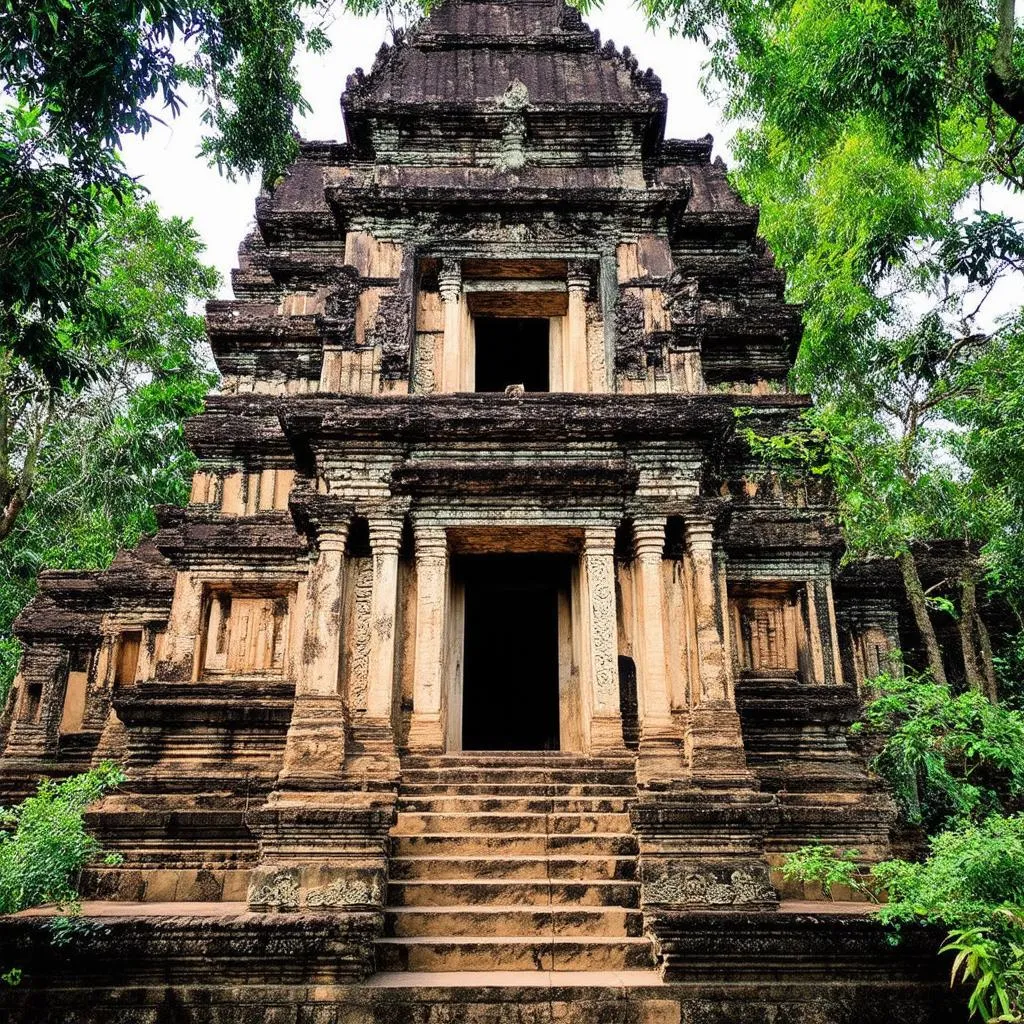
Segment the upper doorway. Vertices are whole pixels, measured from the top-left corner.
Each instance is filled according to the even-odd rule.
[[[559,750],[560,606],[564,609],[568,582],[568,567],[562,558],[539,555],[483,555],[464,558],[462,568],[465,587],[465,612],[462,711],[462,750]]]
[[[547,318],[478,316],[473,319],[475,342],[475,391],[480,392],[504,392],[509,386],[522,385],[527,392],[546,392],[550,390],[550,322]]]

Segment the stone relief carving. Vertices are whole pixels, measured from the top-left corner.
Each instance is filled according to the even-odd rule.
[[[367,331],[367,341],[370,346],[380,346],[381,352],[380,374],[383,379],[392,380],[404,379],[409,374],[409,351],[412,326],[411,319],[411,296],[402,292],[392,292],[381,296],[377,311]]]
[[[776,893],[767,881],[764,872],[755,873],[757,868],[753,870],[736,870],[732,872],[727,882],[719,879],[710,871],[692,871],[682,875],[668,873],[653,881],[644,884],[643,893],[645,902],[670,905],[701,904],[714,906],[753,904],[773,902],[777,899]]]
[[[316,318],[317,329],[324,338],[343,347],[353,347],[355,342],[356,310],[359,292],[358,274],[355,268],[346,266],[341,271],[336,282],[327,290],[324,300],[324,309]]]
[[[505,92],[498,100],[498,105],[507,112],[505,123],[502,130],[501,145],[496,164],[497,168],[504,171],[516,170],[524,166],[526,162],[525,144],[526,140],[526,124],[524,112],[529,100],[527,87],[517,79],[513,79]]]
[[[646,375],[646,357],[644,321],[644,309],[640,296],[624,291],[619,297],[616,304],[616,351],[615,355],[616,371],[634,379],[644,379]]]
[[[283,910],[297,910],[299,906],[299,885],[295,875],[283,873],[275,876],[268,882],[258,886],[251,887],[248,894],[248,902],[250,906],[262,906],[273,907]]]
[[[384,901],[382,888],[378,879],[374,878],[372,884],[362,880],[350,880],[340,879],[326,886],[313,888],[308,891],[305,902],[308,907],[325,907],[329,908],[352,906],[382,905]]]
[[[436,341],[438,336],[432,333],[421,333],[417,335],[415,354],[412,367],[412,390],[416,393],[431,393],[436,389],[435,368]]]
[[[587,558],[587,574],[591,595],[591,604],[593,620],[593,640],[591,645],[598,704],[602,707],[612,706],[618,685],[618,668],[617,651],[614,643],[616,632],[613,564],[611,557],[593,556]]]
[[[353,636],[349,663],[350,667],[349,684],[351,708],[358,710],[365,710],[367,703],[367,694],[369,675],[371,608],[373,581],[373,571],[371,559],[359,559],[354,596],[354,613]]]
[[[679,271],[674,271],[666,283],[663,293],[663,306],[669,314],[672,327],[694,327],[700,318],[699,283],[695,277],[687,277]]]

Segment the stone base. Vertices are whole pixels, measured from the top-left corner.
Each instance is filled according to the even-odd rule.
[[[336,788],[340,781],[345,759],[345,731],[343,702],[339,695],[304,695],[296,697],[291,723],[288,730],[278,785],[300,790],[306,783],[322,783],[331,781]]]
[[[247,900],[252,911],[296,911],[301,909],[345,911],[355,909],[382,912],[387,888],[388,833],[395,820],[395,798],[369,792],[272,793],[264,807],[249,816],[247,823],[258,838],[260,858],[252,873]]]
[[[961,997],[948,989],[947,964],[934,954],[942,936],[934,931],[910,930],[895,948],[879,925],[864,916],[813,908],[814,913],[661,915],[654,921],[665,963],[664,982],[656,971],[594,972],[527,971],[450,974],[379,974],[369,979],[376,922],[373,914],[250,915],[229,907],[218,913],[207,904],[188,914],[178,905],[147,916],[118,915],[108,906],[96,923],[59,948],[52,947],[46,916],[5,918],[0,924],[0,960],[23,969],[21,985],[0,987],[0,1016],[14,1024],[61,1020],[62,1024],[258,1024],[271,1020],[285,1024],[417,1024],[443,1020],[449,1024],[612,1024],[748,1024],[771,1021],[804,1024],[958,1024],[967,1018]],[[86,904],[85,920],[93,919],[97,909]]]
[[[693,709],[688,716],[684,740],[691,784],[703,789],[721,789],[754,788],[755,776],[747,766],[740,718],[732,704],[724,702],[720,704],[703,704]]]
[[[778,907],[778,896],[770,882],[769,867],[764,854],[764,835],[775,813],[775,800],[771,796],[745,791],[714,794],[692,788],[644,794],[631,811],[631,823],[640,843],[641,905],[646,913],[668,910],[727,910],[733,908],[770,911]]]

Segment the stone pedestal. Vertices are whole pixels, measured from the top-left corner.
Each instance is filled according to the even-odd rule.
[[[259,841],[259,863],[252,871],[248,895],[249,909],[258,912],[290,912],[303,910],[344,913],[356,911],[376,913],[381,928],[387,888],[388,835],[395,819],[395,796],[360,792],[335,792],[303,797],[290,794],[273,793],[264,807],[248,816],[247,823]]]
[[[777,910],[778,896],[771,884],[764,852],[764,835],[778,813],[773,795],[748,792],[710,794],[700,789],[683,788],[657,793],[642,793],[639,803],[631,810],[631,821],[640,845],[641,905],[647,915],[669,910]]]

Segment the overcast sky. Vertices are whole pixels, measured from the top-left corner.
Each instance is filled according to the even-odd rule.
[[[145,139],[129,139],[123,153],[129,172],[140,177],[165,214],[192,218],[207,247],[207,260],[215,264],[223,276],[222,294],[230,295],[228,271],[236,264],[237,247],[253,220],[257,181],[228,182],[196,155],[202,132],[196,108],[190,108],[166,127],[156,125]],[[625,0],[607,0],[605,9],[587,16],[587,23],[601,32],[602,40],[614,40],[618,47],[629,46],[643,68],[651,66],[661,79],[669,100],[667,136],[692,139],[711,132],[716,137],[716,151],[728,159],[723,129],[718,112],[707,104],[699,89],[700,66],[705,53],[700,45],[647,32],[642,18]],[[305,94],[313,110],[299,122],[300,133],[307,139],[344,139],[339,100],[347,76],[358,66],[369,72],[380,44],[390,38],[384,17],[361,18],[346,14],[338,16],[328,30],[333,46],[324,56],[302,55],[299,73]]]

